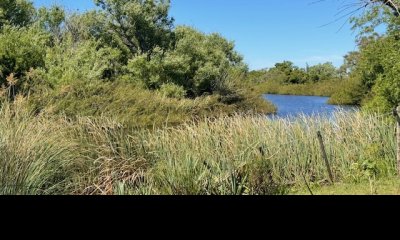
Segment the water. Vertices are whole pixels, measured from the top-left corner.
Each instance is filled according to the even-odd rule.
[[[301,115],[311,116],[316,115],[323,115],[332,116],[334,112],[341,110],[348,111],[353,111],[357,108],[353,106],[347,106],[329,105],[328,103],[329,97],[308,96],[286,95],[279,95],[267,94],[263,97],[273,103],[279,109],[275,117],[284,117],[282,118],[291,117],[295,117]]]

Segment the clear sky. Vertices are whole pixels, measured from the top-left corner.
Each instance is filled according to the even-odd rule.
[[[337,15],[343,5],[344,0],[327,0],[323,1],[311,0],[182,0],[172,0],[171,16],[175,18],[175,25],[188,25],[206,33],[219,32],[225,37],[235,42],[237,50],[243,55],[246,62],[252,69],[259,69],[272,66],[277,62],[288,60],[293,61],[297,66],[304,67],[307,63],[311,65],[328,61],[332,62],[337,66],[341,65],[345,54],[356,49],[355,41],[355,35],[344,19],[334,22],[341,15]],[[33,0],[36,6],[48,6],[54,4],[64,5],[70,11],[78,10],[83,11],[95,7],[91,0]]]

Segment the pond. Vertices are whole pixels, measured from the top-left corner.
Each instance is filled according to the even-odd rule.
[[[271,102],[278,108],[278,112],[273,116],[286,118],[287,117],[295,117],[301,115],[311,116],[316,115],[323,115],[332,116],[333,113],[340,110],[349,111],[353,111],[357,109],[357,108],[353,106],[349,106],[329,105],[328,103],[329,97],[309,96],[285,95],[281,95],[267,94],[263,97]]]

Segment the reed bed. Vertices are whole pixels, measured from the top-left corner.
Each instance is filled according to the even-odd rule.
[[[338,112],[332,119],[324,116],[307,117],[303,116],[295,119],[268,119],[263,116],[239,116],[204,121],[196,124],[192,123],[186,124],[178,128],[163,129],[150,133],[144,134],[146,141],[146,146],[155,165],[151,172],[151,178],[155,186],[162,186],[159,193],[176,194],[256,194],[281,193],[286,190],[285,186],[303,184],[305,179],[313,183],[323,184],[328,182],[327,175],[327,169],[322,157],[320,146],[317,137],[317,130],[322,132],[334,176],[337,181],[347,180],[360,181],[366,178],[380,176],[389,176],[395,174],[395,146],[393,121],[377,115],[368,115],[358,112],[354,113]]]
[[[291,187],[301,186],[305,184],[328,184],[328,176],[317,138],[317,130],[322,132],[335,181],[361,181],[366,179],[392,176],[396,173],[394,123],[392,119],[374,114],[368,114],[360,112],[338,112],[331,119],[324,116],[308,117],[304,116],[293,119],[273,119],[262,116],[248,116],[242,115],[189,122],[177,127],[170,127],[147,129],[139,129],[126,127],[109,118],[79,118],[72,120],[47,116],[36,116],[26,110],[16,110],[12,107],[3,105],[0,114],[0,194],[154,194],[203,195],[264,194],[286,194]]]

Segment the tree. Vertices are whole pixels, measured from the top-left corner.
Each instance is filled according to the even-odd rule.
[[[338,72],[339,74],[342,78],[346,76],[347,76],[354,71],[357,66],[359,60],[360,54],[360,52],[358,51],[352,51],[350,52],[344,56],[344,61],[343,65],[339,68]]]
[[[400,103],[400,57],[400,14],[399,10],[400,0],[359,0],[360,9],[365,8],[364,13],[352,18],[353,28],[359,30],[358,42],[359,52],[351,53],[345,58],[345,63],[343,67],[346,71],[351,71],[349,75],[351,82],[351,89],[359,88],[360,90],[356,95],[352,94],[347,90],[348,99],[353,99],[356,104],[362,102],[364,106],[373,110],[377,110],[388,111]],[[385,25],[387,31],[383,34],[377,33],[376,28],[381,25]],[[359,100],[362,94],[363,101]]]
[[[294,63],[289,61],[283,61],[285,62],[275,64],[275,67],[269,70],[267,75],[271,77],[276,81],[283,84],[301,84],[306,82],[307,81],[307,77],[305,71],[294,65]]]
[[[45,59],[46,80],[54,86],[74,85],[77,81],[88,82],[92,82],[109,79],[114,76],[115,76],[120,67],[117,60],[120,54],[120,50],[107,47],[99,47],[100,44],[94,39],[87,40],[75,43],[71,35],[66,35],[62,42],[57,43],[52,47],[48,49]]]
[[[66,18],[64,9],[62,7],[58,6],[54,6],[50,8],[40,8],[38,11],[38,18],[37,23],[45,30],[51,34],[53,41],[59,41],[62,35],[62,25]]]
[[[391,9],[393,15],[397,17],[400,16],[400,2],[397,0],[365,0],[362,2],[365,2],[367,7],[368,6],[369,6],[378,4],[383,5]]]
[[[199,96],[205,93],[213,93],[217,91],[223,91],[225,88],[225,81],[230,71],[234,69],[245,71],[246,67],[242,62],[242,58],[234,49],[234,44],[226,40],[218,34],[206,35],[189,27],[178,27],[175,32],[176,36],[176,41],[174,49],[165,52],[159,48],[155,49],[151,60],[147,60],[147,55],[143,54],[130,60],[128,68],[134,79],[143,83],[147,88],[154,89],[159,89],[162,85],[172,83],[176,85],[181,86],[185,89],[189,97],[194,97]]]
[[[174,20],[168,16],[169,9],[170,5],[169,0],[95,0],[96,5],[101,7],[105,12],[107,20],[107,31],[111,34],[114,41],[121,50],[128,54],[128,58],[140,54],[146,54],[150,56],[154,49],[158,47],[164,50],[170,47],[173,33],[172,29]]]
[[[0,31],[0,86],[13,86],[13,88],[18,90],[24,83],[26,74],[31,68],[44,67],[44,59],[46,52],[46,45],[48,41],[48,35],[39,28],[20,28],[9,26],[5,26]],[[12,75],[13,82],[8,81]]]
[[[388,32],[394,33],[395,32],[399,33],[400,17],[399,13],[400,0],[358,0],[358,4],[362,6],[357,9],[365,9],[365,11],[361,14],[351,18],[350,20],[353,25],[353,29],[359,29],[360,31],[359,37],[362,38],[366,36],[372,35],[376,35],[375,29],[382,24],[386,25]]]
[[[80,14],[76,13],[71,14],[65,21],[65,28],[66,34],[69,34],[72,38],[74,42],[78,42],[93,39],[97,41],[101,41],[105,45],[113,45],[112,40],[112,35],[107,33],[107,21],[106,17],[104,13],[100,11],[90,11]]]
[[[328,63],[320,64],[316,65],[308,68],[308,73],[307,71],[308,78],[310,81],[315,82],[326,80],[330,80],[337,77],[336,75],[337,71],[335,67],[331,62],[326,62]]]
[[[362,83],[370,92],[368,101],[365,103],[375,109],[388,110],[400,104],[400,41],[394,37],[389,35],[389,36],[382,37],[373,42],[370,43],[365,47],[361,49],[358,63],[353,73],[354,76],[360,78]]]
[[[33,6],[32,2],[25,0],[0,0],[0,28],[3,28],[4,25],[12,25],[16,26],[21,27],[29,25],[32,21],[35,14],[35,10]]]

